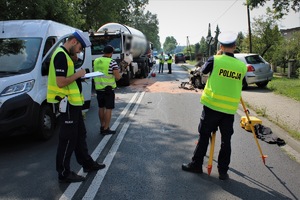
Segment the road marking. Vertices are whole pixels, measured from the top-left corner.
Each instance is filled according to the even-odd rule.
[[[75,194],[80,186],[81,184],[81,182],[77,182],[79,183],[71,183],[59,199],[59,200],[63,200],[72,199]],[[136,92],[127,105],[123,110],[114,123],[111,128],[114,130],[118,127],[122,119],[124,118],[128,111],[130,107],[138,96],[139,92]],[[101,141],[95,149],[91,155],[91,156],[94,160],[98,160],[97,159],[108,142],[112,135],[106,135]],[[87,173],[84,173],[82,167],[77,174],[79,175],[86,176]],[[143,92],[141,96],[144,96]],[[108,168],[107,165],[105,169]]]
[[[118,149],[129,127],[131,122],[127,121],[123,126],[121,130],[113,144],[110,150],[104,160],[105,165],[107,166],[103,169],[98,171],[91,184],[87,191],[82,199],[86,199],[90,200],[94,199],[97,193],[106,174]],[[130,113],[129,116],[130,118],[134,117],[134,116],[136,112],[145,93],[144,91],[140,96],[134,107]]]

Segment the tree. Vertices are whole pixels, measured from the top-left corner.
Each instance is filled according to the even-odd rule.
[[[146,36],[154,45],[158,49],[160,49],[160,45],[158,33],[158,24],[157,16],[152,14],[149,12],[144,13],[144,7],[148,4],[148,0],[100,0],[32,0],[21,1],[17,0],[0,0],[0,4],[1,8],[0,17],[1,20],[31,19],[42,19],[55,21],[72,26],[85,31],[92,29],[92,30],[96,31],[104,24],[110,22],[114,22],[129,25],[143,32]]]
[[[283,17],[285,15],[290,11],[290,8],[296,12],[299,12],[300,8],[300,0],[274,0],[272,6],[273,9],[276,14],[276,18],[279,19]],[[247,4],[252,8],[255,8],[260,6],[264,6],[265,4],[268,0],[247,0]]]
[[[207,52],[207,44],[206,39],[202,36],[201,40],[200,41],[200,46],[199,53],[200,53],[205,57],[209,56],[208,55]]]
[[[157,15],[150,12],[149,11],[145,12],[144,8],[139,8],[136,15],[132,15],[131,20],[131,26],[139,30],[145,34],[147,39],[153,43],[155,49],[161,49],[160,39],[158,35],[159,30],[158,26],[159,22],[158,23]]]
[[[80,14],[77,7],[78,3],[82,1],[80,0],[32,0],[21,1],[15,0],[0,0],[1,9],[0,16],[0,20],[11,20],[34,19],[44,19],[51,20],[70,25],[79,28],[82,23]]]
[[[275,19],[270,16],[265,17],[261,16],[257,18],[254,18],[254,23],[252,23],[253,31],[252,37],[253,45],[253,51],[258,53],[263,56],[269,51],[272,51],[272,47],[274,47],[279,42],[282,37],[277,24],[276,23]]]
[[[278,45],[278,46],[275,50],[272,57],[272,64],[274,64],[276,66],[281,66],[284,68],[286,68],[289,61],[290,60],[300,60],[300,52],[299,48],[300,44],[300,32],[296,32],[289,38],[283,38]]]
[[[219,30],[218,24],[215,31],[214,44],[212,44],[211,49],[211,54],[213,55],[217,52],[218,48],[218,37],[220,33],[220,28]]]
[[[178,43],[177,43],[176,39],[172,36],[168,36],[165,41],[163,45],[163,48],[166,53],[173,53]]]
[[[242,32],[239,32],[238,35],[236,42],[236,51],[239,52],[244,52],[245,49],[243,49],[243,43],[244,41],[247,42],[243,39],[245,39],[245,37]]]

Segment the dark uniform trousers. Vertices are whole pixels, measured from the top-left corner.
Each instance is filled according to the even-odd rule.
[[[204,157],[206,154],[209,142],[209,139],[213,131],[217,131],[218,126],[221,133],[221,146],[218,157],[218,167],[219,173],[227,173],[229,167],[231,152],[231,137],[234,131],[233,130],[234,115],[220,112],[211,109],[203,105],[203,109],[198,129],[199,134],[199,138],[192,160],[198,165],[202,165]]]
[[[70,162],[73,152],[75,152],[75,156],[78,163],[84,167],[88,167],[93,164],[94,161],[88,153],[88,150],[86,140],[86,130],[82,114],[82,106],[73,106],[68,103],[67,113],[62,113],[59,118],[60,126],[59,136],[59,140],[56,158],[56,169],[60,178],[68,176],[70,172]]]

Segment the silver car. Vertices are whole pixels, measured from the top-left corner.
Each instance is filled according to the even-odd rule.
[[[247,65],[247,69],[248,69],[244,80],[243,81],[243,89],[247,88],[249,84],[255,84],[259,87],[261,88],[265,87],[268,83],[273,77],[273,72],[269,63],[264,60],[260,55],[251,53],[252,54],[239,53],[238,54],[234,54],[235,57],[243,62]]]

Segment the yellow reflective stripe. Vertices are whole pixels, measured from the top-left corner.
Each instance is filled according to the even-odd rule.
[[[207,98],[202,98],[202,102],[203,101],[210,104],[211,105],[216,106],[214,107],[222,108],[228,110],[230,110],[234,112],[236,111],[236,106],[232,106],[227,104],[215,102],[216,101],[212,101]]]
[[[105,82],[95,82],[95,85],[102,86],[112,86],[116,83],[112,82],[113,83]]]
[[[65,93],[69,91],[66,89],[57,87],[52,85],[48,85],[48,90],[52,91],[56,91],[54,92],[58,93],[56,92]]]
[[[238,98],[232,98],[227,96],[219,95],[218,95],[214,93],[213,95],[212,91],[205,89],[205,93],[211,97],[212,98],[213,98],[226,101],[236,103],[237,103],[241,100]]]
[[[101,76],[101,78],[105,78],[110,79],[115,77],[112,75],[103,75],[105,76]]]

